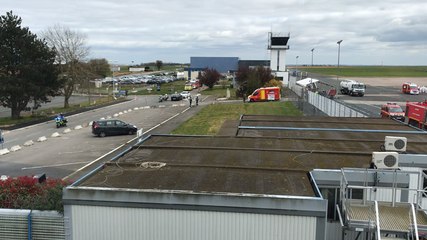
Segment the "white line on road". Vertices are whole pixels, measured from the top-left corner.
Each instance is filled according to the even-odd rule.
[[[80,162],[70,163],[59,164],[47,165],[42,166],[28,167],[21,168],[21,170],[23,170],[37,169],[53,167],[63,166],[79,164],[87,163],[89,161],[84,162]]]

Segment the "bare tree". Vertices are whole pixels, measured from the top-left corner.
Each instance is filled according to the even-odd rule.
[[[44,32],[42,34],[48,45],[54,49],[56,53],[56,62],[60,67],[61,74],[59,75],[65,80],[64,91],[64,108],[69,108],[69,99],[74,91],[76,84],[80,83],[86,79],[85,72],[81,72],[81,66],[85,59],[89,54],[89,49],[86,45],[86,36],[83,34],[76,31],[73,31],[66,27],[58,25],[54,25],[56,26],[49,28]]]

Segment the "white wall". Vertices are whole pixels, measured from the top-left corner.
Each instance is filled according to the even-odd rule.
[[[270,69],[273,71],[277,71],[277,66],[278,50],[270,50]]]
[[[291,239],[308,240],[314,240],[316,235],[316,217],[241,213],[180,210],[155,209],[85,206],[71,206],[72,219],[72,239],[80,240],[137,239],[164,240],[254,240],[262,239],[267,240]]]

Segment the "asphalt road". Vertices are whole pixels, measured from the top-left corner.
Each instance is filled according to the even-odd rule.
[[[70,132],[64,133],[65,128],[56,128],[55,123],[51,121],[4,133],[5,142],[4,147],[10,149],[16,146],[21,146],[20,150],[0,156],[0,175],[14,176],[35,175],[46,173],[48,177],[61,178],[68,176],[78,170],[90,164],[97,165],[101,162],[110,160],[106,156],[115,149],[124,146],[128,142],[135,141],[136,135],[111,136],[103,138],[93,136],[89,125],[91,121],[102,118],[112,117],[116,114],[122,113],[117,118],[135,125],[146,134],[164,134],[168,133],[199,110],[204,105],[209,104],[207,100],[201,102],[199,107],[189,108],[186,100],[174,102],[169,101],[158,103],[158,96],[132,96],[130,101],[82,113],[68,117]],[[35,143],[30,146],[24,146],[24,143],[31,140]],[[44,136],[48,140],[41,142],[36,141]],[[53,137],[53,133],[59,133],[60,137]],[[82,129],[75,130],[75,126],[82,126]]]

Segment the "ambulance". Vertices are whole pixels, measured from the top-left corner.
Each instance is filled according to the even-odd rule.
[[[259,88],[255,90],[252,94],[248,96],[248,101],[250,102],[269,101],[279,101],[280,99],[280,88],[278,87],[267,87],[263,88]]]

